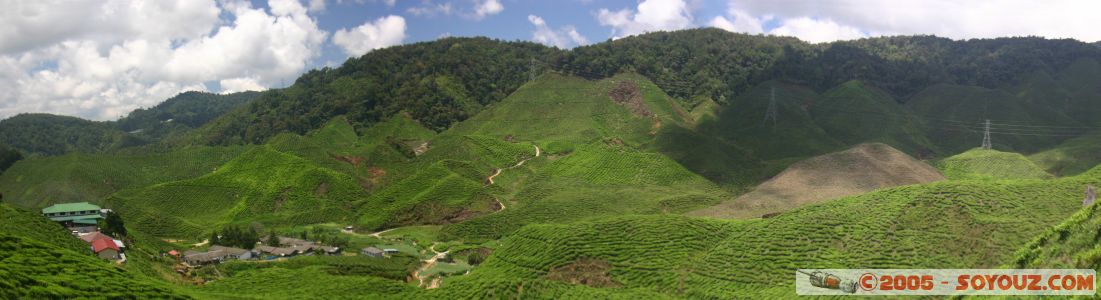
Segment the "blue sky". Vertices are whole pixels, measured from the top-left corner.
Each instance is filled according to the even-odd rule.
[[[564,48],[569,48],[647,32],[712,27],[740,33],[792,36],[813,43],[891,35],[931,34],[956,39],[1034,36],[1053,38],[1072,38],[1088,42],[1101,41],[1101,1],[1087,0],[815,0],[570,0],[548,1],[520,0],[16,0],[6,2],[0,21],[0,119],[28,111],[77,116],[95,120],[114,120],[137,108],[151,107],[183,91],[197,90],[220,93],[277,88],[293,82],[301,74],[311,69],[342,64],[348,57],[395,45],[434,40],[442,36],[485,36],[507,40],[526,40]]]

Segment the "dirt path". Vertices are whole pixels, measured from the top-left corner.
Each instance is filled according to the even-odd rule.
[[[381,234],[398,228],[391,228],[389,229],[388,229],[369,234],[369,236],[370,236],[382,239],[381,238]]]
[[[200,247],[208,244],[209,243],[209,239],[206,239],[199,243],[192,244],[193,247]]]
[[[533,144],[535,151],[535,156],[520,161],[516,164],[510,167],[502,169],[499,168],[495,170],[494,174],[491,175],[487,178],[488,184],[492,185],[494,182],[493,178],[501,174],[503,170],[510,169],[522,166],[525,162],[541,155],[541,150],[538,146]]]
[[[444,257],[448,254],[450,250],[442,252],[437,252],[434,248],[436,244],[434,244],[428,249],[436,254],[430,259],[424,261],[423,265],[413,273],[413,276],[417,278],[419,282],[418,286],[424,286],[425,284],[424,279],[420,274],[434,266],[438,260]],[[438,287],[439,282],[437,277],[427,288],[429,289]]]

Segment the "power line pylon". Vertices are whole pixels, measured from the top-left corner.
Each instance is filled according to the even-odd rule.
[[[529,81],[533,81],[537,75],[536,70],[537,66],[537,62],[535,58],[531,58],[529,68]]]
[[[777,120],[777,107],[775,95],[775,87],[771,88],[770,100],[765,115],[762,125],[766,124],[769,119],[772,119],[773,125],[775,127]]]
[[[985,119],[984,130],[984,136],[982,144],[982,148],[985,149],[991,149],[992,145],[990,135],[990,121],[988,118],[986,121]]]

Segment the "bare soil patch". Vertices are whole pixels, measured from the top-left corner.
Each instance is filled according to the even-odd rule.
[[[726,218],[747,218],[770,217],[782,212],[805,205],[869,192],[879,189],[897,186],[926,183],[946,179],[943,175],[935,168],[885,144],[876,143],[860,144],[848,150],[818,156],[795,163],[771,179],[757,186],[754,190],[735,199],[726,201],[715,206],[691,212],[688,215]]]

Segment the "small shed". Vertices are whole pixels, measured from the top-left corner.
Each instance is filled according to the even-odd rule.
[[[382,257],[384,256],[384,252],[383,250],[376,247],[369,247],[361,249],[361,254],[373,257]]]

